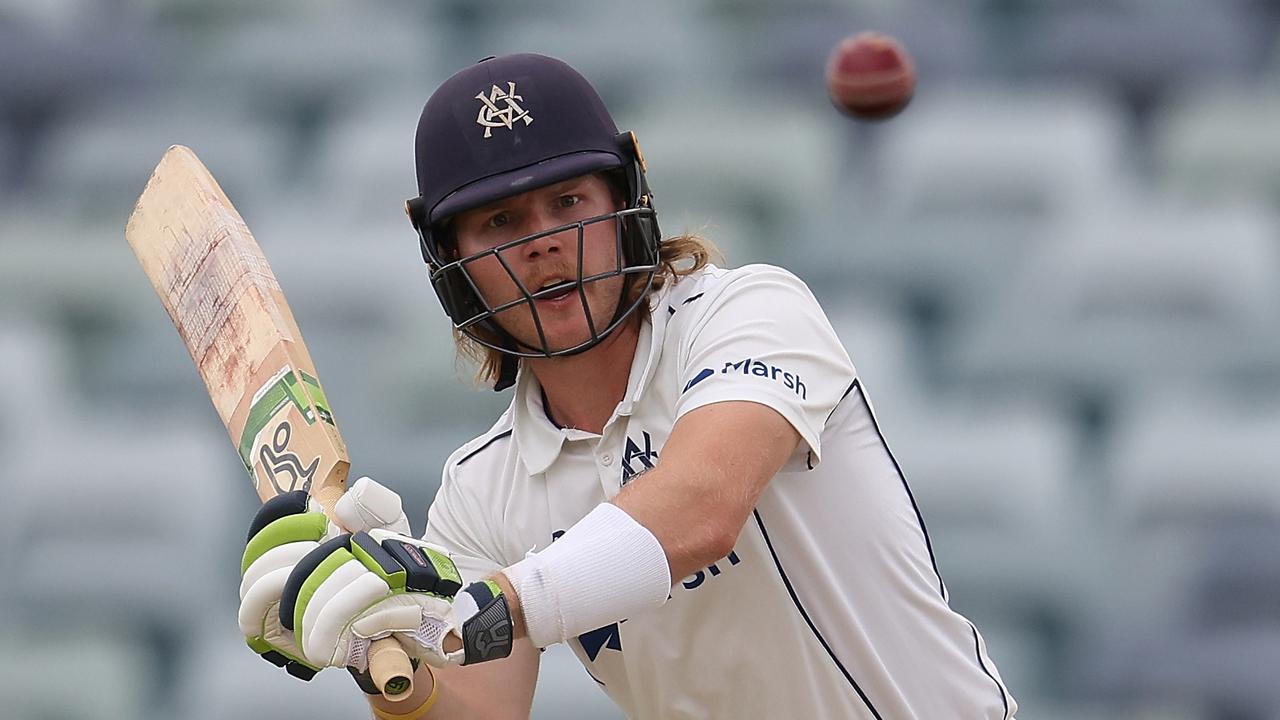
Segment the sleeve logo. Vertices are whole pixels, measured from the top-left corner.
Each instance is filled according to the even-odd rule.
[[[778,366],[749,358],[726,362],[718,373],[726,375],[739,375],[762,378],[779,383],[802,399],[807,399],[807,389],[798,373],[792,373]],[[686,392],[699,383],[717,373],[713,368],[704,368],[692,379],[687,383],[682,392]]]

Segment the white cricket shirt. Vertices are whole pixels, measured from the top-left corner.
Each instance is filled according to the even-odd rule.
[[[446,463],[441,489],[430,509],[426,539],[448,548],[467,582],[481,579],[548,545],[598,504],[615,496],[636,474],[658,462],[670,430],[682,414],[706,404],[737,399],[764,403],[782,414],[804,439],[795,454],[770,482],[728,556],[674,585],[671,599],[658,610],[583,634],[569,643],[589,673],[630,718],[863,718],[939,720],[945,718],[1012,718],[1017,708],[973,624],[949,608],[922,519],[896,461],[888,449],[851,362],[814,297],[799,279],[779,267],[752,265],[732,270],[709,267],[668,286],[651,298],[651,318],[643,325],[625,397],[601,435],[557,427],[547,418],[535,377],[521,372],[512,403],[491,430],[457,450]]]

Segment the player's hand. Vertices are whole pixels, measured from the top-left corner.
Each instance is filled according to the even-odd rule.
[[[243,557],[239,623],[250,647],[273,663],[304,679],[310,679],[320,667],[306,661],[299,649],[293,633],[281,623],[279,613],[281,597],[287,580],[297,562],[325,541],[348,531],[388,530],[408,534],[409,526],[398,494],[366,477],[354,482],[336,505],[334,513],[342,527],[326,519],[319,506],[302,491],[283,494],[264,504],[255,515],[249,533],[248,546]]]
[[[427,542],[385,531],[373,530],[367,533],[344,534],[322,543],[297,563],[285,584],[279,610],[281,625],[295,633],[304,661],[314,666],[347,666],[358,676],[367,669],[370,644],[389,635],[397,640],[411,658],[437,666],[472,663],[505,657],[511,649],[511,620],[506,600],[495,581],[475,582],[461,593],[461,577],[446,551]]]
[[[506,600],[495,582],[475,582],[454,600],[462,581],[446,551],[413,538],[380,529],[344,534],[308,505],[300,492],[268,502],[258,514],[244,558],[240,623],[250,645],[272,663],[284,666],[293,674],[307,679],[324,666],[347,666],[359,680],[367,680],[368,650],[373,641],[393,635],[411,658],[439,666],[470,663],[506,657],[511,647],[511,621]]]
[[[279,610],[284,586],[297,563],[329,537],[339,535],[342,531],[331,523],[303,490],[282,494],[264,503],[253,518],[242,560],[238,621],[248,645],[265,659],[286,669],[289,673],[308,681],[321,668],[306,661],[297,645],[295,635],[281,624]]]

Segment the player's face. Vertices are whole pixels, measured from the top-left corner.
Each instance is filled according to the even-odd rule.
[[[491,253],[465,265],[490,307],[495,307],[524,297],[516,281],[531,293],[567,281],[577,281],[580,236],[582,240],[582,278],[619,270],[615,218],[578,226],[572,224],[621,210],[621,203],[602,176],[592,174],[528,192],[461,214],[455,220],[455,237],[461,258],[492,250],[516,240],[567,225],[565,229]],[[613,317],[621,293],[622,277],[616,276],[583,284],[587,305],[586,309],[576,287],[567,285],[565,291],[533,302],[550,351],[568,349],[591,339],[591,332],[587,321],[587,307],[597,332],[602,331]],[[518,340],[533,347],[543,347],[530,305],[523,302],[494,316],[497,322]]]

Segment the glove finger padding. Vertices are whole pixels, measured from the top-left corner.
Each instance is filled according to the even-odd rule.
[[[413,657],[439,665],[451,661],[440,645],[452,626],[451,599],[461,586],[461,579],[447,553],[424,542],[382,530],[338,536],[314,548],[295,565],[283,589],[279,611],[281,625],[298,637],[297,649],[309,663],[319,666],[347,666],[363,672],[367,666],[367,650],[371,641],[395,634]]]
[[[296,563],[317,547],[326,534],[328,522],[322,513],[309,511],[310,503],[305,492],[297,491],[272,498],[259,509],[251,524],[246,548],[242,558],[242,574],[238,622],[249,646],[271,663],[282,667],[295,676],[308,679],[320,669],[303,658],[292,633],[280,623],[278,609],[285,584]]]

